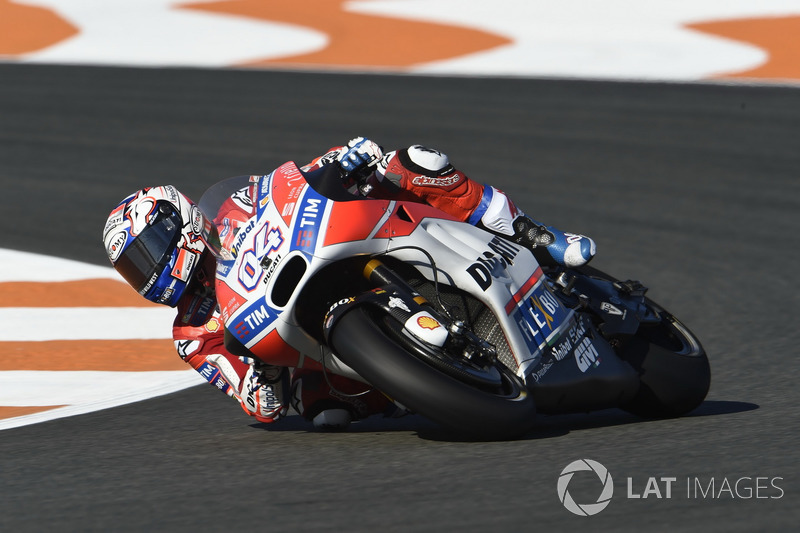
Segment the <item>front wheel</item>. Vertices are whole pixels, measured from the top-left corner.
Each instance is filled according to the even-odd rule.
[[[331,348],[342,360],[376,388],[397,402],[447,428],[481,439],[506,439],[520,436],[534,426],[535,404],[520,378],[499,362],[485,370],[485,379],[481,379],[481,372],[478,368],[464,373],[465,363],[440,351],[435,358],[419,355],[432,349],[416,350],[408,343],[415,342],[402,334],[393,318],[385,314],[359,306],[344,314],[335,325],[329,337]],[[433,364],[433,358],[441,362],[449,358],[452,364]]]

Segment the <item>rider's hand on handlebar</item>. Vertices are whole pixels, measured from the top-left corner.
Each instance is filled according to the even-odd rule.
[[[372,172],[377,164],[383,156],[383,151],[381,147],[375,143],[363,137],[358,137],[349,141],[347,145],[343,147],[337,159],[342,170],[343,177],[358,181]]]

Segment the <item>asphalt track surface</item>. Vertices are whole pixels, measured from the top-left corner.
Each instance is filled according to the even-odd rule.
[[[541,418],[538,430],[515,442],[463,442],[419,417],[371,419],[342,434],[317,434],[295,415],[272,427],[251,423],[233,402],[206,386],[118,408],[0,432],[0,531],[225,531],[257,528],[269,531],[641,531],[742,531],[795,529],[798,517],[798,345],[797,236],[800,229],[800,88],[617,83],[575,81],[406,77],[241,71],[166,70],[0,65],[0,163],[2,246],[106,264],[99,236],[108,211],[122,198],[142,186],[170,182],[196,198],[206,186],[226,176],[267,172],[287,159],[303,161],[357,134],[373,137],[389,148],[417,142],[441,148],[470,176],[502,187],[536,218],[595,237],[600,253],[594,265],[619,276],[638,278],[651,287],[650,296],[674,312],[698,334],[711,358],[713,382],[707,401],[689,417],[647,422],[618,410]],[[571,515],[559,502],[555,487],[562,468],[580,457],[600,461],[614,477],[614,497],[604,512],[588,518]],[[577,478],[569,492],[588,504],[600,493],[597,478]],[[713,478],[713,495],[692,494],[685,483],[700,480],[705,491]],[[660,498],[652,490],[641,499],[650,477],[658,478]],[[719,489],[745,477],[736,494]],[[669,499],[661,477],[676,477]]]

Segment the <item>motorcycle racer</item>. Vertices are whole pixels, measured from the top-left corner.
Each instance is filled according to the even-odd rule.
[[[221,391],[237,399],[244,411],[260,422],[271,423],[286,415],[290,401],[295,409],[318,428],[339,429],[347,426],[351,420],[381,413],[389,415],[404,412],[377,391],[366,389],[364,384],[326,373],[312,361],[308,366],[292,369],[247,357],[234,356],[224,345],[224,325],[218,311],[214,286],[216,263],[212,249],[229,245],[253,215],[255,191],[253,183],[226,199],[214,220],[208,220],[197,206],[173,186],[148,187],[126,197],[110,214],[103,233],[106,252],[116,271],[146,299],[178,309],[172,330],[176,349],[181,358]],[[458,218],[531,249],[542,265],[576,266],[587,263],[595,254],[595,242],[582,235],[565,233],[525,216],[502,191],[490,185],[480,185],[455,168],[444,153],[418,145],[385,153],[379,145],[360,136],[340,147],[336,147],[302,168],[306,171],[337,164],[344,184],[352,190],[369,197],[425,203]]]
[[[383,154],[381,148],[372,141],[360,137],[350,141],[346,147],[336,149],[322,158],[336,159],[352,179],[360,179],[359,190],[370,197],[426,203],[464,221],[531,249],[540,264],[547,266],[559,265],[573,267],[585,264],[593,258],[596,252],[594,240],[581,235],[563,232],[551,226],[546,226],[528,217],[500,190],[490,185],[481,185],[469,178],[450,163],[448,156],[434,149],[416,145]]]

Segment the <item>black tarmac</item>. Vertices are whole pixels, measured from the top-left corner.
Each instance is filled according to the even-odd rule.
[[[419,417],[367,420],[340,434],[317,434],[296,415],[272,426],[252,424],[233,401],[206,386],[118,408],[0,432],[0,531],[571,531],[794,531],[799,513],[798,390],[800,346],[797,268],[800,260],[800,88],[710,84],[682,85],[549,80],[352,75],[286,72],[101,68],[0,64],[0,246],[107,265],[99,237],[108,212],[124,197],[143,186],[172,183],[195,199],[212,183],[228,176],[265,173],[289,159],[303,162],[356,135],[370,136],[389,149],[417,142],[440,148],[471,177],[503,188],[535,219],[594,237],[599,247],[595,266],[623,278],[637,278],[651,288],[649,295],[683,320],[703,341],[712,365],[712,386],[706,402],[688,417],[648,422],[618,410],[540,418],[538,429],[517,442],[462,442]],[[558,500],[557,481],[564,466],[582,457],[601,462],[613,477],[614,495],[606,510],[589,518],[571,515]],[[578,503],[592,503],[600,493],[600,481],[576,475],[568,490]]]

